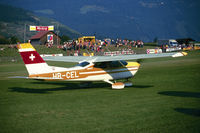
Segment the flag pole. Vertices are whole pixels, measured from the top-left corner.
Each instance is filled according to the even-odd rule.
[[[26,34],[26,24],[24,24],[24,42],[25,44]]]

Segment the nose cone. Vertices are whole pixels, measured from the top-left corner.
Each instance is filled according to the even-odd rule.
[[[133,66],[137,67],[140,67],[140,64],[137,62],[127,62],[129,63],[125,66],[130,67],[135,67]]]

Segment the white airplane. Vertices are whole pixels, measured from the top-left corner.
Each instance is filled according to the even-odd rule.
[[[42,58],[35,49],[30,43],[24,43],[17,46],[19,52],[23,60],[29,75],[29,79],[52,80],[77,81],[84,81],[88,82],[97,81],[102,81],[111,84],[113,89],[122,89],[126,86],[132,86],[132,83],[128,82],[124,83],[120,82],[116,82],[116,80],[121,79],[128,79],[133,77],[139,69],[140,65],[138,62],[127,62],[123,60],[128,60],[146,58],[152,58],[161,57],[176,56],[174,55],[180,56],[187,55],[183,52],[179,53],[174,53],[152,54],[133,55],[113,56],[95,56],[91,57],[77,56],[49,57]],[[43,60],[55,61],[74,62],[80,63],[73,67],[69,68],[50,66]]]

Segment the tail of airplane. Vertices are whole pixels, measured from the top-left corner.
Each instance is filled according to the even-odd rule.
[[[29,43],[25,43],[17,45],[18,50],[23,60],[27,70],[29,74],[29,76],[38,74],[49,73],[51,70],[49,66],[48,65],[38,53],[33,46]]]

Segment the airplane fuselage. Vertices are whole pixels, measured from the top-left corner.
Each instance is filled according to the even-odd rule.
[[[49,73],[38,74],[34,74],[29,76],[31,78],[39,79],[54,80],[63,80],[67,81],[71,80],[82,81],[99,81],[112,80],[121,79],[125,79],[133,77],[138,70],[139,68],[139,64],[136,62],[130,62],[132,63],[128,63],[127,66],[125,66],[114,68],[98,68],[94,67],[94,64],[90,64],[84,67],[77,66],[75,67],[69,68],[53,67],[49,66],[51,67],[51,72]],[[129,64],[133,64],[132,66]]]

